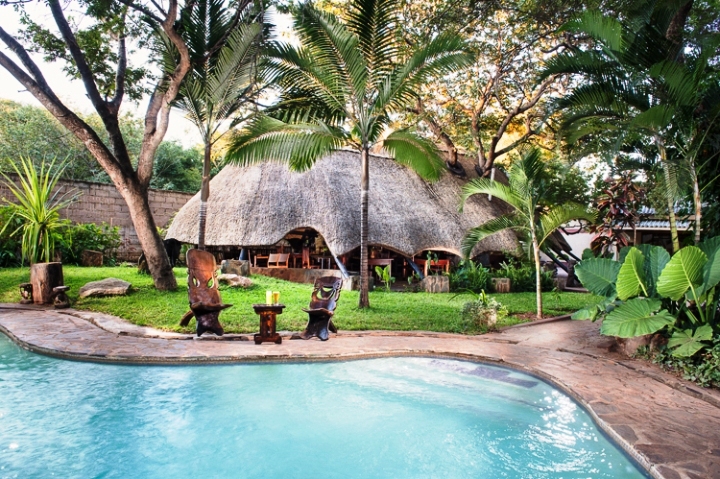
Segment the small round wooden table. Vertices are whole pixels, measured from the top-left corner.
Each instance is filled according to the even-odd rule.
[[[286,305],[283,304],[252,304],[256,314],[260,315],[260,333],[253,336],[255,344],[260,344],[264,342],[273,342],[277,344],[282,344],[282,337],[276,332],[276,315],[281,314]]]

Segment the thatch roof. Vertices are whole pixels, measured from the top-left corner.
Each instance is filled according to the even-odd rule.
[[[332,254],[342,255],[358,247],[360,242],[360,157],[358,153],[343,150],[337,151],[318,161],[312,169],[302,173],[290,172],[285,164],[269,162],[247,167],[226,166],[211,182],[205,244],[219,246],[256,246],[273,245],[294,229],[308,227],[320,232]],[[469,200],[462,214],[458,212],[462,181],[447,173],[437,182],[428,184],[411,170],[387,158],[372,156],[370,163],[369,222],[369,244],[385,247],[410,257],[427,249],[447,251],[459,255],[463,236],[467,230],[499,214],[502,207],[498,200],[489,202],[486,196],[476,195]],[[168,230],[167,237],[190,243],[197,243],[200,196],[199,192],[179,211]],[[506,231],[482,241],[473,252],[516,250],[517,241],[512,232]]]

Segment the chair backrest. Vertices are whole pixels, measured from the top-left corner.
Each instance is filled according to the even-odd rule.
[[[278,254],[269,254],[267,264],[268,268],[273,267],[277,267],[278,260],[280,255]]]
[[[289,266],[289,260],[290,254],[279,254],[278,257],[278,266],[286,268],[290,267]]]
[[[309,308],[312,309],[323,308],[333,312],[339,297],[343,282],[342,278],[340,278],[333,276],[319,277],[315,281]]]
[[[305,268],[305,267],[309,268],[311,264],[310,261],[310,252],[309,247],[303,247],[302,250],[302,267]]]
[[[220,295],[218,289],[215,258],[212,254],[206,251],[195,249],[189,249],[186,254],[186,261],[188,269],[188,294],[190,303],[217,304],[221,303]]]

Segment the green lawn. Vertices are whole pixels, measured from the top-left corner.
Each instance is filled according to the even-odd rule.
[[[173,331],[192,332],[195,324],[193,320],[188,328],[181,328],[178,324],[181,317],[188,309],[185,267],[174,269],[180,287],[174,292],[161,292],[154,289],[150,276],[138,274],[135,268],[123,267],[88,268],[64,266],[65,284],[71,287],[70,295],[73,308],[103,312],[124,318],[134,323]],[[371,309],[361,310],[357,309],[358,291],[343,291],[336,310],[335,322],[341,330],[422,330],[442,332],[466,332],[460,313],[464,303],[474,298],[471,294],[440,294],[387,292],[379,290],[370,293]],[[233,304],[233,307],[222,312],[220,319],[227,332],[240,333],[256,332],[258,328],[258,317],[250,306],[255,303],[264,303],[266,289],[281,292],[281,302],[287,306],[283,314],[278,317],[278,330],[300,331],[305,327],[307,316],[300,310],[309,303],[312,286],[282,281],[262,276],[252,276],[253,286],[245,291],[221,287],[223,302]],[[77,299],[78,289],[87,282],[115,276],[133,284],[133,292],[125,297]],[[571,293],[544,293],[545,315],[557,315],[574,311],[592,302],[595,298],[587,294]],[[525,321],[517,316],[534,311],[535,305],[534,293],[493,294],[511,313],[499,326],[514,324]],[[0,268],[0,302],[19,302],[18,284],[29,281],[29,268]]]

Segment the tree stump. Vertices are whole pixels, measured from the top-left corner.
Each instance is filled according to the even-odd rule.
[[[30,274],[30,278],[32,286],[32,293],[34,304],[53,304],[54,301],[53,288],[64,285],[62,267],[62,263],[58,262],[52,262],[48,263],[38,263],[31,265]]]

